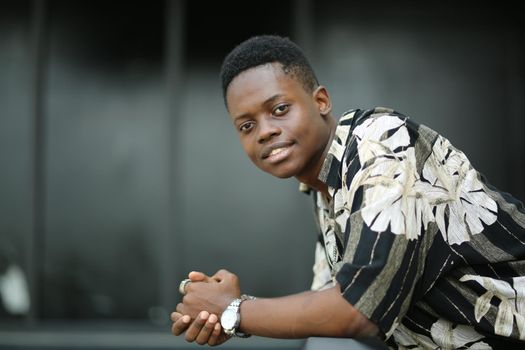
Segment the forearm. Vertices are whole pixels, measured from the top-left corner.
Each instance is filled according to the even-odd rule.
[[[246,333],[261,336],[277,338],[304,338],[312,336],[345,337],[353,337],[373,335],[377,333],[377,327],[342,297],[338,286],[326,290],[314,292],[307,292],[279,298],[248,300],[241,304],[241,319],[240,330]]]

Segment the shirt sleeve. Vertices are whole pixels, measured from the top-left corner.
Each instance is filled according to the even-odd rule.
[[[435,230],[429,234],[432,209],[423,196],[427,188],[420,182],[421,160],[430,154],[433,135],[428,139],[419,135],[419,126],[397,112],[373,113],[355,127],[342,164],[342,188],[334,193],[334,211],[339,214],[336,220],[344,233],[344,250],[341,261],[334,267],[335,278],[340,285],[342,295],[356,308],[379,327],[383,334],[388,338],[409,308],[416,284],[423,271],[426,254]]]

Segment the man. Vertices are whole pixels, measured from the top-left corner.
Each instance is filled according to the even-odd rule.
[[[179,289],[185,296],[172,315],[174,335],[185,333],[186,340],[216,346],[235,335],[254,335],[282,338],[379,336],[395,348],[466,348],[487,349],[513,345],[525,345],[525,213],[524,205],[509,194],[497,191],[473,168],[464,154],[435,132],[390,109],[352,110],[344,114],[337,123],[331,115],[331,102],[327,89],[319,84],[311,67],[299,47],[288,39],[276,36],[258,36],[241,43],[225,58],[221,72],[225,102],[244,149],[254,164],[262,170],[280,178],[295,177],[313,197],[320,231],[311,291],[279,298],[255,299],[242,296],[237,276],[223,269],[211,277],[193,271]]]

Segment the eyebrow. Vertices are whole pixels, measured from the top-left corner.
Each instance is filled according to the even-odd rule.
[[[283,94],[275,94],[264,101],[261,105],[264,106],[270,104],[271,104],[276,100],[284,96]],[[245,117],[249,116],[250,113],[245,113],[243,114],[238,116],[234,118],[234,121],[236,121],[239,119],[245,118]]]

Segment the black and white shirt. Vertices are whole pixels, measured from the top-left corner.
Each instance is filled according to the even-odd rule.
[[[319,177],[329,188],[329,199],[317,192],[313,192],[320,233],[317,247],[312,290],[318,290],[339,282],[344,297],[379,327],[390,345],[400,348],[483,349],[499,348],[504,344],[525,347],[525,210],[522,203],[508,194],[495,189],[472,166],[466,156],[446,139],[426,126],[417,124],[405,116],[385,107],[371,110],[352,110],[342,116]]]

